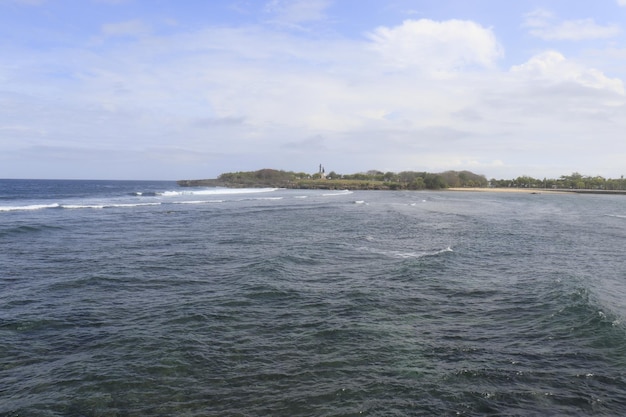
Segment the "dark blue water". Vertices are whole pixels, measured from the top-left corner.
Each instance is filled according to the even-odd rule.
[[[626,263],[626,200],[624,196],[439,192],[368,192],[364,191],[187,189],[165,182],[56,181],[1,180],[0,185],[0,416],[244,416],[569,415],[622,415],[626,413]]]

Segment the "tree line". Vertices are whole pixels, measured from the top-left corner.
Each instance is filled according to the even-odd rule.
[[[271,169],[260,169],[262,170],[223,173],[217,179],[197,180],[180,180],[177,184],[184,186],[264,187],[301,188],[346,189],[398,190],[434,190],[450,188],[488,187],[497,188],[575,189],[604,190],[626,190],[626,180],[623,176],[618,179],[607,179],[600,176],[586,176],[576,172],[553,179],[539,179],[524,175],[513,179],[493,179],[487,180],[485,176],[468,171],[447,171],[440,173],[432,173],[416,171],[386,172],[375,170],[352,174],[341,174],[333,171],[323,176],[322,172],[313,174]]]
[[[554,189],[578,189],[601,190],[626,190],[626,179],[622,176],[618,179],[607,179],[601,176],[589,176],[583,175],[577,172],[575,172],[570,175],[563,175],[555,179],[550,179],[546,178],[540,179],[534,178],[527,176],[521,176],[514,179],[491,179],[489,184],[493,187],[539,188]]]
[[[217,178],[217,182],[232,186],[268,186],[292,188],[341,188],[364,189],[383,189],[398,190],[403,189],[416,190],[429,189],[434,190],[452,187],[486,187],[488,182],[485,176],[476,174],[469,171],[448,171],[441,173],[434,173],[410,171],[404,171],[397,173],[372,170],[363,173],[347,174],[340,174],[333,171],[323,177],[321,173],[310,174],[303,172],[297,172],[269,169],[263,169],[256,171],[224,173]]]

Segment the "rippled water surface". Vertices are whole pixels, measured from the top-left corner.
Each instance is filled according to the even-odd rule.
[[[0,416],[318,416],[495,415],[626,415],[626,263],[626,201],[625,196],[440,192],[387,192],[259,189],[255,190],[185,189],[165,182],[50,181],[1,180],[0,185]]]

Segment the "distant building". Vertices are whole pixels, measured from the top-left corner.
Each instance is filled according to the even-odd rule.
[[[324,168],[321,163],[319,166],[319,174],[321,179],[326,179],[325,168]]]

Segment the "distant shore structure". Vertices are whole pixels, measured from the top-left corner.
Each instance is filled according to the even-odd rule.
[[[319,166],[319,174],[321,179],[326,179],[325,169],[321,163]]]

